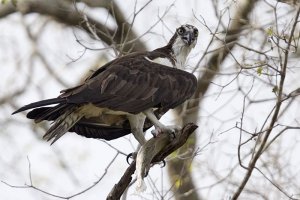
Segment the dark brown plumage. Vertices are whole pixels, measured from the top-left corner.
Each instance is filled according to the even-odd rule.
[[[105,107],[114,110],[122,111],[135,114],[152,107],[161,107],[165,109],[173,108],[180,104],[192,95],[195,90],[196,80],[195,76],[187,72],[173,68],[150,62],[144,58],[147,54],[141,53],[139,54],[133,54],[122,57],[109,65],[104,67],[103,71],[95,76],[93,76],[80,86],[73,89],[66,90],[58,97],[65,99],[64,103],[75,104],[91,103],[99,107]]]
[[[56,98],[40,101],[24,106],[13,113],[17,113],[29,109],[36,108],[28,113],[27,117],[38,122],[46,120],[55,122],[45,135],[45,139],[49,140],[54,138],[54,142],[62,136],[66,131],[75,132],[85,137],[100,138],[109,140],[124,136],[132,132],[132,122],[137,121],[131,119],[134,115],[138,115],[146,110],[158,108],[154,112],[158,119],[168,110],[174,108],[182,103],[192,96],[196,89],[197,81],[194,75],[185,71],[160,64],[154,60],[159,59],[165,59],[175,67],[177,61],[174,53],[173,44],[178,36],[177,32],[166,46],[155,50],[151,52],[145,52],[133,53],[116,59],[103,66],[96,71],[80,85],[72,88],[61,91],[61,95]],[[141,124],[144,131],[153,125],[152,121],[147,118],[145,123]],[[58,105],[51,107],[42,107],[53,104]],[[139,142],[144,141],[140,138]]]

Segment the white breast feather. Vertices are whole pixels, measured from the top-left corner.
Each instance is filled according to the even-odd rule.
[[[175,59],[175,66],[172,63],[168,58],[163,58],[159,57],[152,60],[149,58],[145,56],[145,59],[151,62],[164,65],[169,67],[173,67],[184,70],[187,57],[191,50],[195,45],[196,43],[191,44],[193,45],[188,46],[185,44],[181,38],[177,37],[172,47],[173,53],[173,55],[172,55]]]
[[[178,36],[175,41],[172,47],[174,54],[175,60],[176,58],[176,68],[180,69],[184,69],[185,64],[186,60],[187,57],[191,50],[195,45],[195,44],[190,46],[186,46],[186,45]]]
[[[151,62],[163,65],[170,67],[174,67],[173,65],[168,58],[157,58],[152,60],[147,57],[145,57],[145,59]]]

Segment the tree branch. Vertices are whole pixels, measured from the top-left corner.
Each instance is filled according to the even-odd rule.
[[[254,155],[251,161],[249,162],[248,169],[241,183],[235,192],[232,197],[232,200],[237,200],[248,182],[250,178],[258,160],[262,154],[264,150],[270,135],[272,133],[275,123],[277,122],[278,116],[282,103],[283,96],[282,96],[286,73],[287,67],[291,44],[293,39],[296,28],[296,26],[298,23],[298,19],[300,15],[300,7],[298,7],[297,13],[296,13],[294,22],[290,33],[290,37],[289,37],[286,50],[284,52],[284,60],[281,71],[280,82],[279,81],[277,100],[275,106],[274,112],[271,119],[268,130],[262,137],[260,145]],[[293,200],[295,198],[289,197]]]
[[[196,130],[198,126],[192,123],[188,123],[177,133],[175,138],[169,142],[172,136],[169,134],[163,134],[159,137],[154,138],[150,139],[147,143],[142,146],[145,148],[152,147],[152,151],[147,151],[146,156],[151,162],[149,163],[155,163],[163,161],[166,157],[179,148],[184,144],[192,133]],[[129,185],[132,179],[132,175],[133,175],[136,169],[136,161],[133,161],[127,169],[117,184],[113,187],[111,191],[107,197],[107,200],[112,200],[119,199]]]
[[[295,6],[300,5],[300,4],[299,0],[276,0],[279,2],[285,3],[291,5],[291,6]]]
[[[134,51],[142,51],[146,50],[146,47],[140,40],[134,40],[138,37],[131,28],[130,30],[126,28],[123,31],[122,24],[126,22],[126,20],[122,14],[118,14],[116,19],[117,29],[115,30],[107,27],[107,26],[87,15],[86,19],[90,25],[91,24],[94,29],[95,30],[91,30],[85,20],[82,13],[78,12],[76,8],[73,3],[67,0],[54,0],[50,1],[40,0],[27,0],[25,1],[17,1],[17,5],[15,6],[11,3],[6,3],[5,5],[1,5],[0,12],[0,19],[8,15],[16,12],[20,12],[24,14],[34,13],[38,13],[42,15],[47,15],[53,17],[57,21],[70,26],[79,27],[83,29],[88,33],[92,35],[96,33],[99,38],[104,42],[109,45],[116,44],[122,46],[122,50],[125,52]],[[107,9],[109,8],[109,12],[112,13],[112,9],[117,10],[119,13],[120,10],[116,4],[111,1],[106,0],[102,5]],[[128,41],[132,40],[136,41],[134,43],[126,44],[126,41],[122,41],[122,35],[124,31],[128,31]],[[113,5],[111,7],[107,5]]]
[[[238,41],[240,34],[243,30],[243,28],[248,22],[248,16],[251,12],[256,2],[255,0],[252,1],[244,0],[242,1],[237,1],[238,6],[240,9],[236,11],[235,15],[233,16],[231,21],[226,32],[223,42],[222,47],[211,56],[208,61],[206,65],[207,67],[202,75],[198,77],[198,86],[196,91],[193,97],[192,96],[193,101],[191,101],[178,107],[175,111],[176,111],[176,118],[181,120],[179,123],[185,124],[187,122],[192,122],[197,123],[200,109],[195,109],[200,105],[202,100],[202,96],[206,93],[211,83],[220,69],[222,63],[230,53],[231,50],[235,47],[236,41]],[[191,163],[191,158],[183,161],[179,159],[173,159],[168,166],[169,179],[171,183],[175,183],[179,181],[181,183],[179,187],[173,188],[176,200],[195,200],[200,199],[198,195],[195,191],[195,185],[192,179],[191,170],[188,170]],[[190,138],[190,142],[184,145],[180,150],[181,152],[185,152],[189,149],[195,149],[196,139],[196,134]],[[192,110],[193,112],[182,114],[184,110]],[[179,179],[177,176],[181,175]],[[183,195],[187,193],[190,195]],[[200,23],[202,21],[198,20]],[[221,18],[219,22],[220,24]]]

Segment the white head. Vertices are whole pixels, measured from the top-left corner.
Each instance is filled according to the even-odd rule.
[[[171,46],[173,53],[173,55],[176,60],[176,67],[179,68],[183,69],[186,59],[192,48],[194,48],[197,42],[198,33],[198,29],[195,27],[191,25],[187,24],[185,24],[176,29],[176,32],[171,39],[168,45],[172,45]]]

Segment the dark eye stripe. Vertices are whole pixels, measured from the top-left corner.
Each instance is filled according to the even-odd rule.
[[[198,36],[198,29],[195,27],[191,25],[187,24],[185,25],[183,25],[177,29],[177,33],[180,35],[183,35],[186,31],[191,32],[193,32],[196,37]]]

